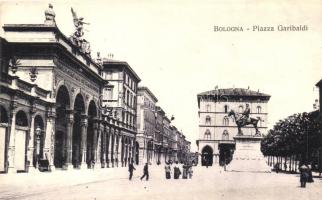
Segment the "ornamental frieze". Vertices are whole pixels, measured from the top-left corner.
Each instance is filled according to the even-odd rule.
[[[64,73],[59,70],[56,70],[55,73],[56,74],[55,79],[55,83],[54,90],[55,90],[59,89],[57,87],[61,81],[63,81],[65,86],[67,87],[71,94],[69,94],[73,97],[80,92],[84,97],[85,99],[83,100],[87,101],[89,100],[91,96],[98,96],[99,94],[99,89],[96,90],[95,87],[93,90],[93,87],[86,87],[86,85],[82,84],[75,79],[72,79]],[[80,91],[80,86],[83,86],[81,90]],[[58,91],[54,91],[55,94]]]
[[[72,67],[61,61],[57,59],[54,59],[54,62],[57,67],[58,68],[65,73],[59,74],[62,76],[66,74],[68,76],[64,76],[70,78],[75,81],[77,86],[78,84],[78,87],[80,82],[83,86],[84,86],[92,90],[98,94],[100,93],[99,85],[96,83],[87,79],[89,78],[85,76],[76,70],[72,69]],[[56,84],[56,81],[55,82]]]

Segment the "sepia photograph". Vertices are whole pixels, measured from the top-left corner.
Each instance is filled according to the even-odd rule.
[[[245,0],[92,0],[0,0],[0,200],[146,200],[250,200],[316,200],[322,197],[322,84],[322,0],[269,0],[265,1]]]

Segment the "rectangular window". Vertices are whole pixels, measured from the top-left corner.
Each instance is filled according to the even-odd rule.
[[[107,96],[108,100],[112,100],[113,98],[113,88],[108,88],[107,91]]]

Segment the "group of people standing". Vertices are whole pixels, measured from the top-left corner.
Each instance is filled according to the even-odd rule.
[[[191,179],[193,174],[192,165],[187,163],[182,164],[184,165],[179,165],[176,161],[173,165],[172,161],[169,161],[166,163],[165,170],[166,179],[171,179],[172,171],[173,168],[173,178],[175,179],[179,179],[182,173],[182,179]],[[145,178],[147,182],[149,179],[149,170],[148,163],[145,163],[143,170],[143,174],[140,178],[140,180],[141,180]],[[137,169],[133,166],[133,162],[130,162],[128,166],[129,176],[129,180],[132,180],[133,175],[133,171]],[[179,169],[182,168],[182,171]]]
[[[175,179],[179,179],[181,174],[182,174],[182,179],[187,179],[187,178],[191,179],[193,174],[192,165],[185,163],[182,166],[182,171],[181,173],[180,166],[176,161],[174,165],[173,168],[173,178]],[[165,170],[166,179],[171,179],[172,169],[172,162],[170,161],[166,163]]]

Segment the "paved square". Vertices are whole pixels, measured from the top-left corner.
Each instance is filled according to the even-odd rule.
[[[42,173],[38,175],[26,174],[0,175],[0,199],[37,199],[41,200],[46,199],[50,200],[63,199],[69,200],[76,199],[92,200],[107,199],[111,200],[132,199],[157,199],[175,199],[179,200],[214,199],[257,199],[261,200],[270,199],[299,199],[303,200],[320,199],[322,192],[322,178],[316,178],[314,183],[307,184],[307,188],[299,188],[299,175],[294,175],[279,173],[248,173],[226,172],[221,168],[209,167],[210,168],[195,167],[193,178],[189,179],[169,180],[165,179],[165,173],[162,165],[158,167],[154,166],[150,167],[150,181],[140,181],[139,176],[142,176],[142,168],[140,165],[134,173],[134,177],[132,181],[128,181],[128,175],[127,168],[117,168],[79,171],[75,170],[69,172],[63,171],[56,171],[52,173]]]

